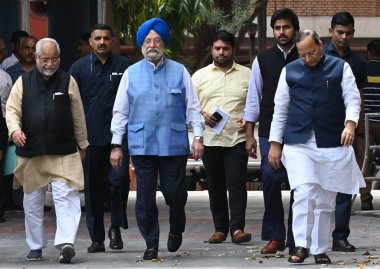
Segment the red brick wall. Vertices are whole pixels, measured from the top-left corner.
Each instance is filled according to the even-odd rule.
[[[269,17],[276,9],[287,7],[295,11],[298,16],[332,16],[335,12],[344,10],[349,12],[355,17],[373,17],[380,16],[380,0],[321,0],[317,1],[313,0],[268,0],[267,13]]]

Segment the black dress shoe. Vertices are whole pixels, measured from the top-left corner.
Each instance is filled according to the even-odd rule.
[[[144,260],[148,260],[157,259],[158,257],[158,250],[155,248],[148,248],[150,249],[146,249],[146,251],[144,253],[143,258]]]
[[[169,233],[167,244],[167,247],[168,251],[172,252],[176,252],[180,247],[182,243],[182,234],[177,234]]]
[[[367,198],[361,201],[361,210],[365,211],[368,210],[374,210],[373,203],[372,204],[373,197],[370,193],[370,196]]]
[[[87,252],[90,253],[105,252],[105,249],[104,242],[92,242],[92,244],[87,248]]]
[[[121,237],[120,228],[110,228],[108,232],[108,236],[110,240],[109,247],[114,250],[118,250],[123,249],[123,242]]]
[[[356,248],[351,244],[349,243],[347,239],[340,239],[342,240],[337,240],[333,241],[332,251],[349,252],[355,252]]]

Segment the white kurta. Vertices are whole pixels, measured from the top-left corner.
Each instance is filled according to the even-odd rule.
[[[285,145],[283,150],[282,161],[287,170],[292,190],[301,184],[308,183],[317,183],[325,189],[333,191],[351,194],[355,194],[359,192],[359,188],[365,186],[364,180],[356,161],[352,146],[347,147],[327,148],[317,148],[313,132],[308,142],[304,144]],[[275,109],[271,129],[269,141],[275,141],[281,143],[283,136],[288,114],[288,109],[290,100],[289,93],[289,87],[286,82],[286,68],[283,67],[275,97]],[[356,85],[355,78],[348,63],[345,63],[341,85],[342,89],[342,95],[346,109],[346,120],[352,120],[357,124],[360,110],[360,96]]]
[[[347,147],[329,148],[317,148],[315,141],[310,141],[305,144],[289,145],[284,145],[282,157],[282,162],[286,168],[289,176],[289,181],[291,189],[295,189],[299,185],[307,183],[316,183],[326,190],[350,194],[357,194],[360,187],[365,187],[364,179],[356,161],[355,155],[352,146]]]

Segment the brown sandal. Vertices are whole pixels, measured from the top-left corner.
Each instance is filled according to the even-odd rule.
[[[302,263],[306,260],[305,259],[309,257],[309,254],[308,249],[301,247],[297,247],[294,249],[294,253],[289,257],[288,262],[291,263]],[[297,258],[292,258],[295,257]]]

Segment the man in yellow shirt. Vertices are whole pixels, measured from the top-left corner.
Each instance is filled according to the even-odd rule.
[[[244,232],[246,206],[247,202],[246,179],[248,157],[245,147],[245,122],[242,118],[242,114],[245,104],[250,74],[250,69],[234,62],[235,42],[234,35],[225,31],[221,30],[216,33],[212,43],[211,52],[213,59],[213,63],[197,71],[193,76],[193,81],[196,88],[206,126],[204,133],[204,149],[203,162],[206,170],[209,193],[210,205],[214,223],[215,231],[208,240],[209,243],[220,243],[226,240],[226,235],[230,232],[233,243],[242,243],[251,241],[251,234]],[[227,198],[226,189],[229,194]]]

